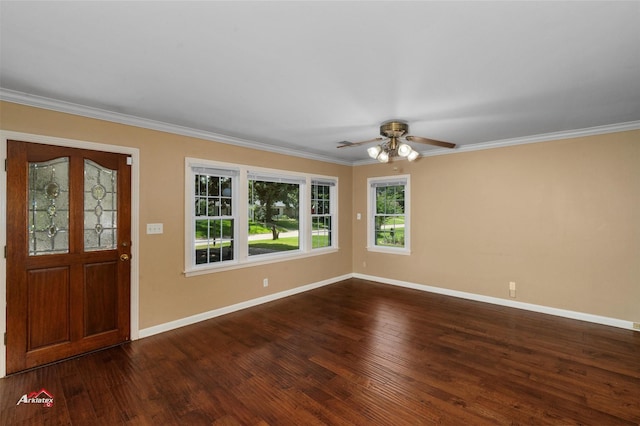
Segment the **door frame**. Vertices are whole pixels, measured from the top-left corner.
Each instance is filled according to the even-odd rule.
[[[140,154],[138,148],[47,136],[10,131],[0,130],[0,158],[3,172],[0,178],[0,328],[0,341],[2,345],[0,352],[0,378],[6,377],[6,346],[2,338],[7,329],[6,318],[6,298],[7,278],[6,259],[4,255],[4,249],[6,245],[7,189],[7,175],[4,165],[7,158],[7,140],[14,140],[67,147],[116,153],[129,155],[132,159],[131,170],[131,236],[132,244],[131,248],[130,313],[130,337],[132,341],[139,339],[139,239],[139,190]]]

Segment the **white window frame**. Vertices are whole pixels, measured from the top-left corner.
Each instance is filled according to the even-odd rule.
[[[265,168],[186,157],[185,162],[185,232],[184,273],[186,277],[290,260],[329,253],[338,251],[337,212],[338,177],[334,177]],[[249,192],[248,185],[250,176],[268,177],[285,181],[296,180],[300,185],[299,222],[299,248],[296,250],[249,256],[248,243]],[[195,265],[195,196],[194,179],[198,169],[225,170],[237,173],[232,189],[232,216],[234,220],[234,259],[211,263]],[[332,224],[332,246],[315,249],[311,248],[311,182],[317,180],[336,182],[331,192],[333,213]]]
[[[331,237],[331,243],[329,246],[312,248],[313,251],[330,250],[337,247],[337,199],[337,179],[333,178],[319,177],[316,176],[311,179],[309,190],[309,199],[311,202],[312,192],[312,185],[320,185],[329,186],[329,214],[315,215],[311,212],[311,206],[309,206],[310,222],[310,228],[312,228],[312,218],[315,216],[329,216],[331,224],[331,227],[329,231]],[[311,237],[310,243],[312,246],[312,229],[308,232]]]
[[[191,248],[195,246],[195,239],[196,221],[216,217],[220,219],[233,219],[233,260],[222,260],[218,262],[210,263],[196,264],[195,254],[195,250],[190,250],[190,264],[195,268],[201,268],[210,267],[213,265],[224,264],[224,266],[237,263],[238,249],[238,245],[235,240],[238,233],[238,213],[239,171],[236,167],[220,167],[209,164],[203,164],[195,163],[190,166],[191,174],[191,179],[189,183],[191,187],[191,202],[190,217],[190,228],[189,234],[191,239]],[[195,199],[196,197],[194,185],[196,175],[205,175],[219,177],[228,177],[232,179],[231,192],[231,215],[207,216],[196,216],[195,211]]]
[[[247,255],[251,260],[274,257],[291,256],[298,254],[310,243],[304,231],[306,229],[308,221],[303,209],[307,204],[303,202],[307,197],[308,189],[306,176],[292,173],[254,168],[249,168],[246,174],[247,179],[244,185],[248,188],[248,183],[252,180],[275,183],[299,184],[299,195],[298,218],[299,222],[298,235],[298,249],[294,250],[265,254],[253,255],[248,255],[248,236],[243,242],[239,243],[246,247]],[[247,219],[241,226],[248,228],[248,226],[243,226],[248,223],[248,203],[245,203],[247,208]],[[249,200],[247,195],[245,201]]]
[[[410,218],[411,206],[410,175],[399,175],[395,176],[377,177],[367,179],[367,251],[406,255],[411,254],[410,235],[411,235]],[[375,226],[376,200],[376,187],[381,185],[390,186],[404,185],[405,189],[405,206],[404,217],[405,221],[404,228],[404,247],[398,247],[380,246],[376,245]]]

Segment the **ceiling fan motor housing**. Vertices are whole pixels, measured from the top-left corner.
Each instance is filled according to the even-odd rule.
[[[399,138],[407,134],[408,130],[408,124],[404,122],[396,121],[390,121],[383,123],[380,127],[380,134],[388,138]]]

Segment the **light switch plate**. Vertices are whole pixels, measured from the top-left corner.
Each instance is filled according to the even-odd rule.
[[[163,232],[163,224],[161,223],[153,223],[151,224],[147,224],[147,234],[162,234]]]

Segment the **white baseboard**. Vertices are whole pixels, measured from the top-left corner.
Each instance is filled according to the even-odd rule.
[[[324,286],[351,278],[352,274],[345,275],[291,289],[285,291],[246,301],[184,318],[139,330],[139,338],[143,338],[189,325],[230,313],[269,302]]]
[[[354,273],[352,277],[367,280],[403,287],[460,298],[520,309],[572,319],[636,331],[640,331],[633,328],[633,322],[629,321],[579,312],[532,304],[476,294],[436,287],[391,279]]]
[[[205,312],[177,320],[139,330],[139,338],[147,337],[241,310],[321,287],[351,278],[356,278],[444,295],[530,311],[583,321],[637,331],[633,326],[633,322],[629,321],[579,312],[526,303],[454,290],[368,275],[353,273],[306,285],[292,289]]]

